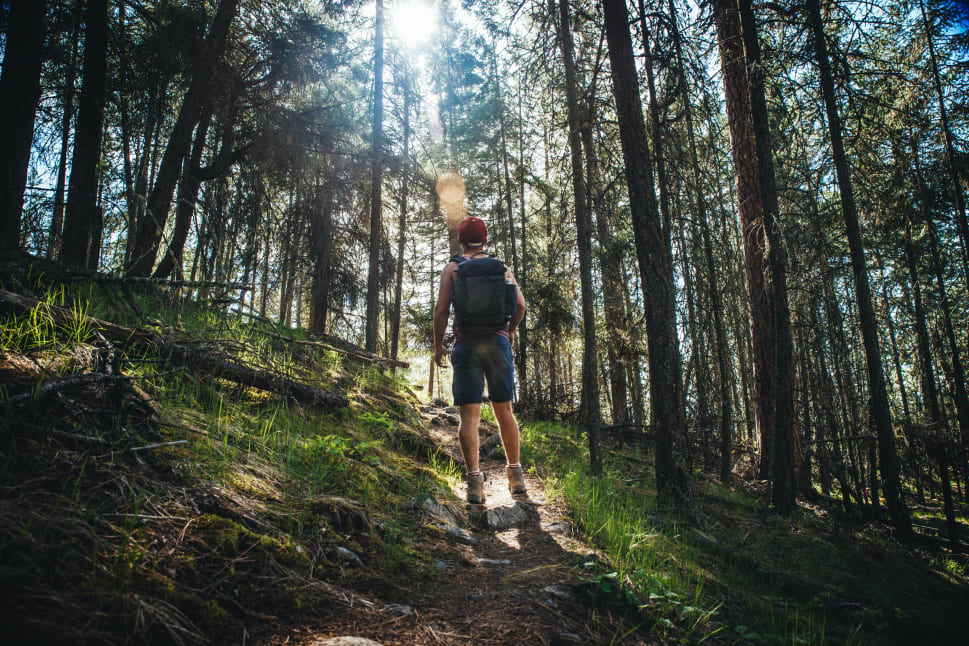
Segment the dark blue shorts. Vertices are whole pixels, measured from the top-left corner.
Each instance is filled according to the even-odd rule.
[[[488,336],[472,337],[456,342],[451,357],[453,372],[452,391],[455,405],[481,403],[484,385],[486,380],[490,402],[501,403],[512,401],[514,389],[514,368],[510,342],[500,333]]]

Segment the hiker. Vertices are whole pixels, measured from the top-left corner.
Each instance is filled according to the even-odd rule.
[[[487,381],[489,399],[497,421],[507,461],[506,472],[510,492],[514,495],[526,493],[519,453],[520,445],[519,428],[513,413],[514,369],[511,347],[515,331],[525,312],[525,302],[514,276],[501,262],[483,250],[487,240],[487,228],[481,219],[471,216],[457,224],[457,235],[463,254],[452,257],[442,270],[439,294],[434,313],[434,362],[444,368],[444,338],[452,303],[455,311],[455,343],[451,356],[453,371],[452,391],[455,405],[460,409],[459,440],[466,467],[467,499],[470,504],[484,503],[484,478],[479,468],[479,444],[478,429],[484,384]]]

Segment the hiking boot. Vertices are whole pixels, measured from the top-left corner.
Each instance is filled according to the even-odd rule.
[[[516,467],[506,467],[506,474],[508,481],[509,490],[512,495],[525,494],[526,492],[522,466]]]
[[[483,504],[485,499],[483,488],[484,486],[484,474],[480,474],[476,476],[466,475],[467,485],[467,502],[473,504]]]

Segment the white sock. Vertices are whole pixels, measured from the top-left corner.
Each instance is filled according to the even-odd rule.
[[[481,475],[481,471],[469,471],[468,473],[467,471],[467,476],[472,477],[476,477]]]
[[[518,462],[514,463],[510,463],[507,465],[509,469],[510,468],[521,468],[521,464]]]

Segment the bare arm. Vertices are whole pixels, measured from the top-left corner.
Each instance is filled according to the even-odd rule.
[[[449,318],[451,301],[451,294],[454,278],[454,270],[458,264],[454,262],[449,262],[442,271],[437,302],[434,309],[433,318],[434,344],[434,361],[441,367],[445,367],[444,361],[445,351],[443,343]]]
[[[520,287],[512,274],[509,270],[507,274],[516,286],[518,299],[516,310],[509,322],[508,328],[512,341],[514,338],[515,331],[523,318],[526,310],[526,305],[521,288]]]

